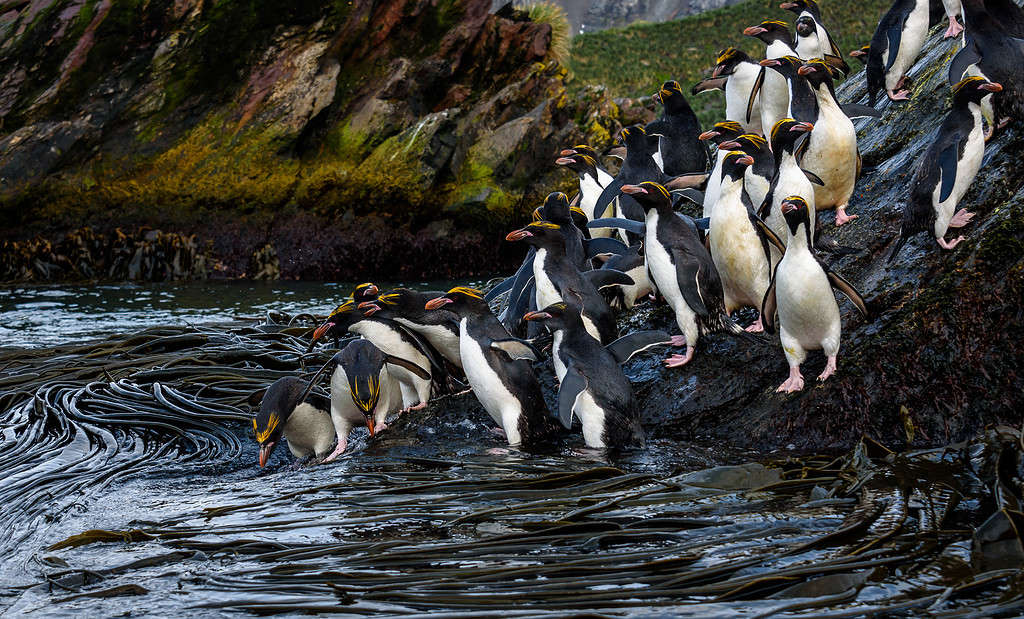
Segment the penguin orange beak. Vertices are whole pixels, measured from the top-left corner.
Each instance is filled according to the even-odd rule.
[[[370,295],[374,295],[374,296],[379,294],[379,289],[375,284],[371,284],[365,288],[366,294]]]
[[[811,132],[814,128],[814,124],[807,122],[799,122],[794,125],[790,130],[794,132]]]
[[[425,304],[425,310],[435,310],[439,309],[445,305],[455,302],[451,299],[443,296],[432,299]]]
[[[728,141],[724,142],[718,145],[719,150],[729,151],[736,150],[741,150],[741,146],[738,142],[734,141]]]
[[[754,164],[754,160],[750,155],[745,155],[736,159],[737,163],[749,166]]]
[[[706,141],[720,135],[718,131],[710,130],[702,133],[698,136],[699,140]]]
[[[994,82],[990,82],[985,84],[982,84],[979,88],[986,91],[995,93],[1000,92],[1004,89],[1001,84]]]
[[[849,56],[856,58],[859,58],[867,55],[867,52],[863,50],[860,49],[849,52]]]
[[[742,33],[747,36],[754,36],[768,31],[765,28],[760,26],[752,26],[747,28]]]
[[[560,157],[569,157],[573,155],[577,154],[575,150],[571,149],[564,149],[559,153]]]
[[[794,211],[799,210],[800,206],[796,203],[789,201],[783,201],[780,208],[783,214],[786,214]]]
[[[361,302],[357,307],[359,309],[364,311],[364,316],[371,316],[375,313],[381,310],[381,307],[374,302]]]
[[[780,9],[787,10],[789,10],[798,6],[796,3],[792,2],[785,2],[781,4],[780,5]]]
[[[566,156],[563,156],[555,160],[556,165],[560,165],[564,166],[574,163],[574,159]]]
[[[759,62],[760,65],[764,67],[768,67],[781,66],[782,62],[777,59],[764,59]]]
[[[328,321],[323,324],[316,329],[313,334],[313,341],[315,342],[326,334],[329,329],[336,325],[334,324],[336,323]]]
[[[534,235],[532,233],[524,229],[521,229],[510,232],[506,237],[506,241],[518,241]]]
[[[551,315],[548,313],[540,311],[532,311],[527,313],[523,316],[523,320],[527,321],[542,320],[550,319]]]
[[[815,72],[815,68],[810,65],[803,65],[798,69],[797,73],[802,76],[806,76],[811,74]]]
[[[265,443],[260,445],[260,449],[258,459],[259,466],[262,468],[266,465],[266,463],[276,444],[273,440],[272,442]]]
[[[621,187],[621,192],[629,195],[642,194],[646,194],[649,192],[644,188],[639,186],[633,185],[625,185]]]

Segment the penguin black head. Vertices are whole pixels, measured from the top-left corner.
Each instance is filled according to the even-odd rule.
[[[721,51],[718,55],[715,66],[712,72],[712,77],[715,78],[722,76],[732,75],[740,63],[750,61],[750,57],[745,52],[733,47],[728,47]]]
[[[804,15],[796,20],[795,25],[795,29],[798,36],[807,37],[816,33],[816,24],[813,18],[808,15]]]
[[[490,313],[490,309],[483,297],[483,293],[476,289],[461,286],[450,289],[446,294],[431,300],[425,304],[425,309],[432,311],[444,309],[459,315],[478,313]]]
[[[411,314],[415,315],[423,312],[423,304],[438,293],[434,294],[416,291],[406,288],[397,288],[386,293],[378,295],[375,299],[359,303],[357,308],[363,312],[364,316],[372,316],[381,312],[387,317],[391,315],[400,315],[405,316]]]
[[[952,89],[953,106],[965,106],[969,103],[978,103],[987,95],[1000,92],[1004,89],[1001,84],[989,81],[977,76],[972,76],[964,79],[957,83]]]
[[[754,159],[750,156],[740,151],[730,151],[723,160],[722,165],[722,169],[723,177],[728,177],[734,180],[742,179],[748,167],[754,164]]]
[[[734,151],[741,151],[750,156],[756,161],[761,157],[767,155],[770,151],[767,141],[759,135],[755,134],[742,134],[733,140],[722,142],[719,146],[719,150]]]
[[[691,109],[683,93],[681,85],[676,80],[670,80],[663,83],[658,92],[654,94],[654,99],[663,105],[666,111],[671,114]]]
[[[788,44],[792,42],[792,37],[787,23],[780,20],[765,20],[761,24],[746,28],[743,32],[744,35],[757,38],[767,45],[780,40]]]
[[[809,207],[806,201],[801,196],[790,196],[781,201],[781,210],[791,234],[796,235],[800,225],[806,225],[809,231],[810,220]]]
[[[588,154],[563,150],[561,156],[554,162],[558,165],[567,167],[581,176],[588,174],[597,179],[597,161],[595,157]]]
[[[556,223],[548,221],[533,221],[525,227],[511,232],[506,237],[506,241],[518,241],[522,240],[535,247],[541,247],[559,244],[564,245],[564,238],[561,232],[561,226]]]
[[[856,50],[851,51],[849,55],[854,58],[858,59],[860,61],[865,65],[867,64],[867,58],[870,48],[870,44],[867,44]]]
[[[543,205],[534,210],[533,215],[533,221],[548,221],[563,226],[573,225],[572,216],[574,213],[581,216],[585,219],[586,215],[582,210],[576,207],[570,207],[569,200],[566,194],[559,192],[552,192],[547,196]]]
[[[283,377],[271,384],[264,394],[259,409],[252,420],[255,438],[260,447],[258,459],[260,467],[264,466],[281,438],[284,427],[290,415],[301,402],[307,386],[306,382],[296,377]]]
[[[350,395],[357,407],[363,414],[371,437],[375,434],[373,414],[379,400],[380,392],[380,373],[388,357],[383,352],[366,339],[358,339],[349,343],[345,348],[335,355],[334,359],[344,370],[349,383]]]
[[[584,328],[579,308],[571,306],[564,302],[558,302],[548,306],[541,310],[529,312],[522,317],[524,321],[541,323],[551,332],[563,330],[575,330]]]
[[[743,133],[743,129],[739,122],[733,121],[723,121],[715,124],[712,129],[704,132],[699,135],[699,140],[704,141],[710,141],[716,145],[722,142],[734,139]]]
[[[792,78],[799,75],[799,70],[804,64],[803,60],[795,56],[787,55],[778,58],[761,60],[759,64],[764,67],[770,68],[778,72],[788,79]]]
[[[374,299],[379,293],[378,287],[372,283],[363,283],[356,286],[352,294],[352,298],[357,304]]]
[[[348,300],[337,307],[328,317],[325,322],[316,329],[313,334],[312,343],[313,343],[325,336],[340,337],[347,333],[349,327],[356,322],[363,318],[363,314],[358,311],[357,303],[353,300]]]
[[[771,150],[777,155],[784,151],[792,151],[797,140],[800,136],[813,130],[814,126],[810,123],[797,121],[791,118],[784,118],[776,122],[772,129],[770,134],[771,140]]]
[[[590,157],[596,162],[598,159],[598,152],[592,147],[585,144],[574,145],[572,148],[562,150],[560,156],[565,157],[569,157],[576,154],[586,155]]]
[[[816,58],[803,63],[798,70],[798,74],[806,78],[811,85],[816,88],[824,83],[831,85],[833,80],[842,76],[840,71],[820,58]]]
[[[671,209],[672,203],[671,195],[665,187],[658,183],[649,181],[645,181],[637,185],[624,185],[621,189],[622,193],[629,195],[642,207],[647,211],[653,208],[666,207]]]
[[[644,127],[640,125],[633,125],[622,129],[619,138],[619,142],[625,146],[628,153],[652,154],[658,150],[658,138],[654,136],[649,135]]]

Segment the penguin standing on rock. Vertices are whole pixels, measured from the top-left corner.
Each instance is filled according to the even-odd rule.
[[[642,446],[644,441],[638,406],[630,384],[619,366],[637,351],[657,345],[667,345],[671,340],[667,333],[655,331],[637,332],[621,338],[607,347],[602,346],[585,332],[579,310],[564,303],[556,303],[539,311],[527,313],[524,320],[541,322],[553,335],[552,359],[560,385],[558,395],[560,420],[567,429],[571,429],[573,416],[580,418],[584,438],[588,447],[597,448]]]
[[[795,196],[783,199],[782,210],[790,232],[785,254],[777,267],[770,286],[765,295],[761,309],[766,332],[774,332],[775,316],[777,310],[781,343],[790,368],[789,377],[776,391],[789,393],[801,390],[805,384],[799,366],[805,360],[808,350],[823,349],[827,359],[826,367],[817,380],[824,381],[835,372],[841,332],[841,322],[839,310],[832,288],[836,288],[848,296],[865,317],[869,315],[865,302],[852,285],[817,259],[812,248],[812,233],[809,215],[810,207],[802,198]]]
[[[813,130],[814,126],[810,123],[800,122],[790,118],[785,118],[776,123],[771,132],[771,144],[775,159],[775,169],[771,183],[757,214],[777,236],[783,239],[788,237],[788,229],[781,211],[781,204],[785,197],[795,195],[802,197],[808,203],[808,214],[811,229],[815,228],[814,187],[804,170],[800,167],[798,153],[798,140]],[[775,265],[781,257],[781,252],[773,248],[772,253],[772,264]]]
[[[951,38],[959,35],[964,31],[964,27],[958,22],[958,17],[962,17],[963,10],[962,5],[960,0],[941,0],[950,24],[944,34],[944,38]]]
[[[705,147],[698,137],[701,131],[699,122],[682,91],[680,84],[673,80],[664,83],[654,97],[664,108],[662,117],[646,125],[645,129],[648,134],[659,136],[659,151],[662,169],[665,174],[672,177],[694,173],[704,173],[708,166],[708,155]]]
[[[530,346],[510,336],[490,310],[478,290],[457,286],[444,295],[425,303],[425,309],[431,311],[444,310],[459,316],[460,352],[468,380],[478,400],[494,421],[498,423],[510,446],[533,447],[552,439],[558,430],[548,414],[540,386],[529,362],[538,358]]]
[[[760,94],[751,100],[751,92],[761,73],[761,67],[744,52],[733,47],[728,47],[720,52],[716,60],[716,64],[712,72],[712,79],[725,78],[724,87],[726,102],[726,119],[738,122],[742,125],[742,131],[746,133],[763,134],[765,130],[761,125],[760,104]],[[752,109],[748,120],[747,113],[748,104]]]
[[[914,63],[924,44],[929,30],[929,0],[897,0],[880,21],[871,40],[868,56],[867,69],[867,88],[870,106],[875,106],[878,93],[883,88],[891,101],[900,101],[909,99],[909,90],[906,86],[907,81],[906,72]]]
[[[968,77],[957,84],[953,91],[953,107],[939,128],[935,140],[925,153],[914,176],[910,193],[904,212],[898,240],[889,258],[891,263],[908,239],[913,235],[930,230],[942,249],[952,249],[963,240],[963,235],[949,242],[944,239],[949,228],[960,228],[968,223],[974,215],[963,209],[956,211],[957,205],[972,183],[982,163],[985,145],[980,101],[990,93],[999,93],[1002,86],[979,77]]]
[[[255,393],[248,400],[253,404],[259,401],[260,407],[252,421],[255,438],[260,447],[258,458],[259,467],[264,467],[273,451],[282,438],[286,440],[290,451],[295,458],[322,457],[329,453],[336,437],[329,412],[330,404],[326,397],[308,391],[306,382],[296,377],[282,377],[265,389]]]
[[[736,334],[743,334],[743,329],[725,313],[722,283],[715,265],[702,240],[692,219],[678,216],[672,208],[672,200],[668,191],[658,183],[644,182],[639,185],[623,187],[623,191],[633,196],[647,212],[644,246],[650,278],[672,309],[684,337],[671,340],[674,346],[686,345],[685,355],[673,355],[664,361],[667,367],[679,367],[692,360],[701,333],[726,331]]]

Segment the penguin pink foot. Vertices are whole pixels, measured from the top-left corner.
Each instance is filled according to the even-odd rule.
[[[503,428],[490,428],[491,433],[503,439],[507,439],[507,435]]]
[[[334,460],[344,452],[347,446],[347,438],[341,436],[338,441],[337,445],[333,451],[327,456],[323,459],[322,463],[326,463],[330,462]]]
[[[676,335],[671,337],[670,341],[670,345],[674,347],[679,347],[686,346],[686,340],[685,336],[681,335]]]
[[[954,214],[949,223],[949,228],[959,228],[964,226],[970,222],[974,215],[974,213],[969,212],[964,209],[960,209]]]
[[[761,316],[759,314],[757,321],[752,324],[745,329],[745,332],[752,333],[763,333],[764,329]]]
[[[673,355],[664,360],[665,367],[672,368],[681,367],[689,362],[693,357],[695,348],[688,346],[685,355]]]
[[[847,206],[843,206],[837,207],[836,211],[835,220],[835,226],[841,226],[859,217],[859,215],[847,215],[845,210]]]
[[[819,375],[817,380],[820,382],[824,381],[835,373],[836,369],[836,363],[837,359],[834,355],[827,358],[827,363],[825,368],[823,372]]]
[[[943,249],[950,250],[956,247],[960,242],[965,240],[965,236],[961,236],[952,241],[947,241],[943,238],[937,238],[938,243]]]
[[[804,380],[800,372],[799,367],[791,367],[789,378],[776,389],[776,392],[792,393],[802,390],[804,386]]]
[[[944,34],[944,38],[949,38],[957,36],[963,32],[964,28],[958,21],[955,15],[949,15],[949,25],[947,29]]]
[[[888,97],[892,101],[903,101],[908,100],[910,95],[910,91],[906,89],[902,89],[895,91],[887,90]]]

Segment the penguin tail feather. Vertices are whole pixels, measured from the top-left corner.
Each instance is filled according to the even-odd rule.
[[[766,339],[753,333],[747,331],[732,318],[722,314],[722,325],[726,331],[752,344],[763,344],[768,343]]]
[[[901,228],[900,236],[893,250],[890,254],[887,260],[887,264],[891,264],[894,260],[909,238],[909,236],[904,233]]]

